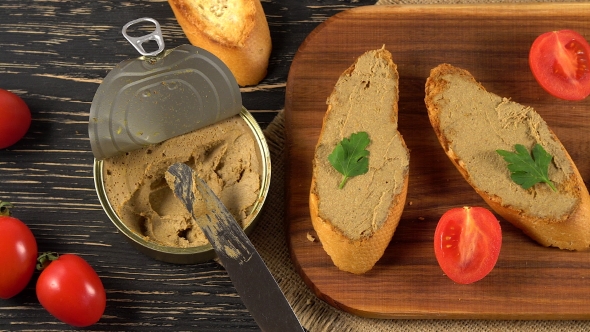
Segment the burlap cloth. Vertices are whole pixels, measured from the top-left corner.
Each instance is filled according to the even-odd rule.
[[[284,116],[282,110],[265,131],[270,150],[272,162],[272,176],[269,194],[258,226],[251,236],[252,242],[258,250],[282,289],[304,327],[312,332],[319,331],[339,332],[352,331],[467,331],[471,332],[492,331],[590,331],[590,321],[524,321],[478,320],[392,320],[361,318],[336,309],[316,297],[307,287],[294,269],[288,252],[284,221],[285,211],[285,195],[284,178],[285,174],[284,127]],[[417,0],[380,0],[375,4],[423,4],[428,2]],[[427,3],[467,3],[486,2],[474,0],[469,1],[435,0]],[[490,2],[516,2],[499,0]]]

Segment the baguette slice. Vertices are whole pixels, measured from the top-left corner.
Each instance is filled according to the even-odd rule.
[[[370,270],[383,254],[390,241],[397,226],[404,207],[408,185],[409,163],[409,152],[397,128],[398,112],[398,72],[389,52],[383,48],[367,52],[359,57],[340,77],[327,101],[328,107],[324,117],[320,136],[314,154],[312,179],[309,201],[312,224],[325,250],[339,269],[360,275]],[[328,161],[328,156],[340,141],[354,133],[366,131],[371,141],[367,148],[369,152],[369,171],[365,174],[349,178],[343,188],[338,189],[342,177]]]
[[[265,14],[259,0],[236,0],[232,1],[222,0],[168,0],[178,22],[191,43],[214,54],[227,65],[235,77],[239,85],[245,86],[258,84],[266,75],[270,55],[272,47],[270,33]]]
[[[494,211],[542,245],[572,250],[584,250],[590,248],[590,196],[577,168],[562,144],[544,120],[533,109],[486,91],[472,76],[468,71],[443,63],[432,70],[427,80],[425,101],[432,126],[446,154],[466,180]],[[506,161],[497,153],[497,149],[514,151],[514,144],[522,144],[530,151],[537,142],[553,157],[549,167],[549,177],[558,190],[554,192],[546,183],[539,183],[528,189],[524,189],[511,180]]]

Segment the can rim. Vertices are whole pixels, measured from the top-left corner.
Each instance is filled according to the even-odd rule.
[[[94,159],[93,170],[93,175],[95,187],[100,204],[107,215],[116,228],[135,244],[159,254],[187,255],[202,255],[214,253],[213,247],[209,243],[205,245],[190,247],[173,247],[161,245],[153,241],[147,240],[143,237],[129,228],[119,217],[112,206],[106,194],[106,189],[104,185],[103,170],[104,165],[103,160]],[[252,207],[251,211],[249,215],[253,215],[252,219],[244,228],[245,234],[250,234],[258,222],[258,217],[263,207],[269,192],[271,177],[271,159],[267,141],[262,130],[255,119],[247,109],[242,107],[240,115],[252,132],[255,137],[261,163],[262,163],[260,184],[259,197]]]

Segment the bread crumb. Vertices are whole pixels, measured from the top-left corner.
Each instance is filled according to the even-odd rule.
[[[409,201],[408,205],[411,205],[409,206],[413,205],[413,202],[412,201]]]
[[[426,219],[423,217],[417,217],[419,218],[417,219],[422,221]]]
[[[307,235],[307,239],[311,242],[315,242],[316,238],[311,234],[308,231]]]

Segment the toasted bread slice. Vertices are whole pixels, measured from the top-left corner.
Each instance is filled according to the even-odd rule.
[[[446,154],[466,180],[494,211],[542,245],[572,250],[584,250],[590,248],[590,196],[577,168],[564,147],[544,120],[530,107],[524,106],[486,91],[468,71],[445,64],[432,69],[427,81],[425,101],[432,126]],[[558,190],[554,192],[546,183],[539,183],[528,189],[524,189],[512,180],[505,160],[497,153],[497,149],[513,151],[516,144],[522,144],[530,151],[537,142],[553,157],[548,170],[549,177]]]
[[[398,72],[390,53],[385,48],[367,52],[359,57],[340,77],[327,101],[328,106],[313,160],[313,173],[309,201],[312,224],[325,250],[339,269],[357,274],[370,270],[383,254],[390,241],[397,226],[404,207],[407,192],[409,169],[409,152],[397,128],[398,110]],[[367,132],[371,141],[367,149],[369,153],[369,171],[365,174],[350,178],[341,190],[338,186],[343,176],[329,163],[328,156],[341,140],[356,132]]]
[[[258,84],[266,75],[270,55],[272,47],[270,33],[265,14],[259,0],[238,0],[230,1],[208,0],[168,0],[177,20],[191,43],[214,54],[227,65],[235,77],[239,85],[245,86]]]

